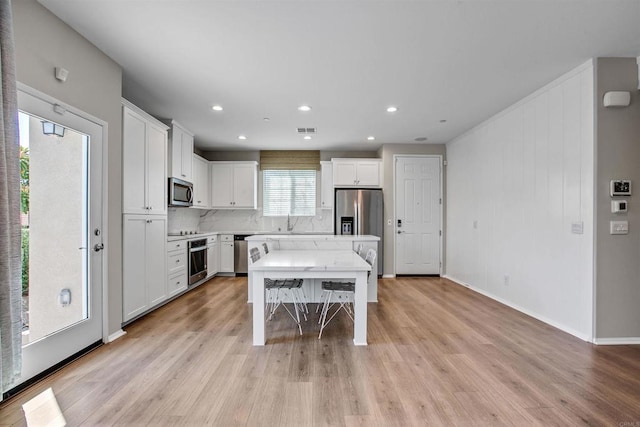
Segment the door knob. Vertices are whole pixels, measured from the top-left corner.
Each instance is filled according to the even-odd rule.
[[[398,229],[397,234],[401,234],[404,232],[400,230],[399,231]]]
[[[93,248],[95,252],[98,252],[104,249],[104,244],[102,243],[101,243],[94,245],[94,248]]]

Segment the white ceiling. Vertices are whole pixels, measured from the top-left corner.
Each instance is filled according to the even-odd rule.
[[[123,67],[123,96],[157,117],[175,119],[196,134],[196,145],[203,150],[304,149],[339,150],[374,150],[384,143],[412,143],[416,137],[427,137],[430,144],[446,142],[590,58],[601,56],[640,56],[640,1],[556,1],[397,1],[325,1],[303,0],[275,1],[223,1],[167,0],[160,1],[38,0]],[[309,142],[296,133],[296,127],[317,127],[319,133]],[[304,114],[296,109],[301,104],[311,105],[312,111]],[[213,104],[221,104],[225,110],[218,114],[210,109]],[[400,109],[395,115],[384,111],[391,104]],[[371,134],[377,138],[372,143],[365,139]],[[248,136],[244,142],[236,138],[241,134]]]

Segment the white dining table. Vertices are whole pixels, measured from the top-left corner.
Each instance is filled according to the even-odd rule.
[[[253,289],[253,346],[262,346],[266,344],[265,315],[265,278],[278,279],[296,278],[307,279],[338,279],[355,280],[354,311],[354,336],[353,340],[355,345],[367,345],[367,272],[371,270],[371,266],[352,250],[273,250],[248,267],[249,273],[252,277]]]

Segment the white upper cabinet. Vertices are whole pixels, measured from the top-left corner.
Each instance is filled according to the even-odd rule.
[[[239,207],[257,209],[257,163],[250,162],[248,163],[238,163],[234,164],[233,173],[234,201],[233,206],[238,209]]]
[[[209,208],[211,204],[210,201],[210,189],[209,166],[209,162],[201,157],[193,154],[193,207],[202,208]]]
[[[333,206],[334,193],[333,176],[333,166],[331,161],[321,161],[321,205],[320,205],[322,209],[331,209]]]
[[[210,170],[211,206],[215,208],[222,207],[233,207],[233,167],[232,163],[222,162],[211,162],[209,166]]]
[[[181,179],[192,183],[194,179],[193,172],[193,166],[194,136],[182,126],[173,119],[169,133],[169,147],[170,155],[168,165],[169,176]]]
[[[216,209],[221,208],[232,208],[230,209],[242,208],[257,209],[257,162],[253,161],[245,162],[210,162],[211,207]]]
[[[123,99],[123,213],[132,214],[150,214],[167,215],[167,188],[166,169],[167,147],[167,127],[146,113]]]
[[[333,187],[382,187],[383,182],[382,177],[382,160],[378,159],[332,159],[333,169]]]

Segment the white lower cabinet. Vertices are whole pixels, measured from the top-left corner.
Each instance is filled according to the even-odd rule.
[[[207,239],[207,277],[210,277],[218,273],[219,265],[219,261],[218,236],[209,236]]]
[[[168,299],[167,284],[166,254],[167,216],[141,215],[124,215],[123,220],[123,321],[127,321],[143,313]]]
[[[234,244],[233,235],[220,235],[220,260],[219,271],[225,273],[234,273]]]
[[[171,297],[180,293],[186,290],[188,286],[187,259],[187,241],[185,240],[167,242],[167,282],[168,296]]]

